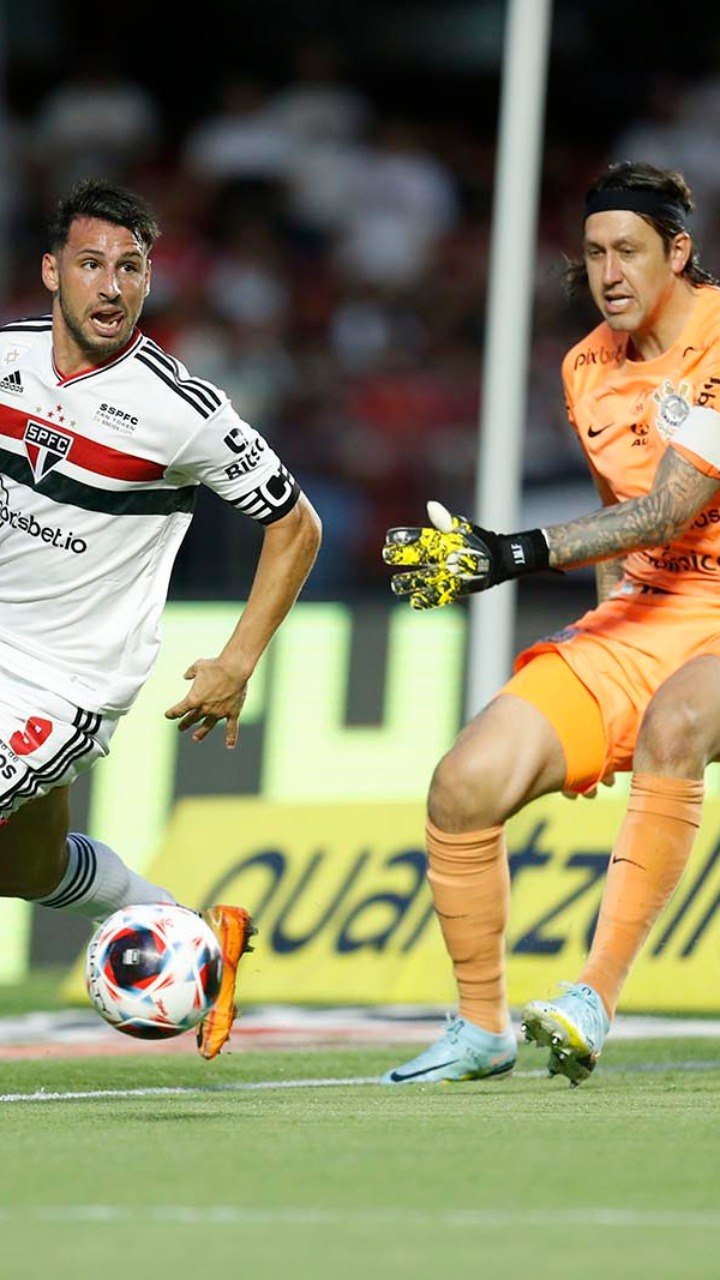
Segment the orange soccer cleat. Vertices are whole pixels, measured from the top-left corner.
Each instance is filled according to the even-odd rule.
[[[214,1058],[228,1040],[237,1012],[235,1000],[235,989],[238,963],[245,952],[252,951],[249,940],[257,931],[253,925],[250,915],[244,908],[228,905],[216,905],[202,912],[202,917],[217,937],[221,947],[223,960],[223,969],[219,994],[212,1008],[197,1028],[197,1042],[199,1053],[206,1059]]]

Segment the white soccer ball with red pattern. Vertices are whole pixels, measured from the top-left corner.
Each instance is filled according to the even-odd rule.
[[[119,1031],[138,1038],[159,1039],[175,1036],[196,1026],[207,1014],[217,998],[222,974],[222,955],[217,938],[200,916],[187,908],[165,904],[144,904],[119,909],[99,926],[89,943],[86,957],[85,980],[90,999],[101,1016]]]

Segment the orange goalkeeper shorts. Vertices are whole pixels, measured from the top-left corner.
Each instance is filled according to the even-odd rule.
[[[611,598],[560,632],[544,638],[517,655],[514,675],[502,691],[525,698],[545,714],[558,732],[566,758],[568,790],[584,791],[612,772],[631,769],[640,721],[653,695],[668,677],[693,658],[720,655],[720,608],[707,599],[656,592]],[[556,665],[533,661],[543,654],[558,655],[584,688],[582,693]]]

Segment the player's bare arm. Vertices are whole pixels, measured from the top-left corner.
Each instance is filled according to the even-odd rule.
[[[437,502],[427,503],[433,528],[396,527],[387,532],[382,558],[391,566],[402,566],[410,570],[394,574],[390,585],[397,596],[408,596],[413,609],[440,607],[470,593],[484,590],[508,580],[546,569],[567,569],[615,559],[633,551],[666,544],[681,535],[718,491],[718,481],[703,473],[670,447],[661,458],[650,492],[564,524],[507,535],[481,528],[461,516],[453,515]]]
[[[595,575],[597,602],[601,604],[612,595],[624,576],[624,555],[613,559],[596,563],[594,571]],[[606,479],[602,476],[590,462],[590,469],[593,480],[604,507],[615,506],[618,501]]]
[[[193,741],[202,741],[220,720],[226,720],[226,745],[231,749],[237,744],[238,720],[246,697],[248,682],[263,652],[295,601],[312,568],[320,545],[321,527],[318,516],[306,498],[302,495],[288,514],[265,528],[262,549],[245,609],[231,636],[219,655],[211,659],[198,659],[185,671],[185,679],[193,680],[187,695],[165,713],[167,718],[180,720],[178,727],[182,732],[196,725]]]
[[[569,568],[608,559],[622,553],[665,544],[671,541],[688,528],[692,521],[718,491],[718,480],[705,475],[673,449],[668,448],[659,463],[652,489],[647,495],[620,503],[566,524],[548,527],[545,531],[551,568]]]

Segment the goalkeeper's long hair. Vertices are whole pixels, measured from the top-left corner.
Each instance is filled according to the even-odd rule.
[[[596,193],[609,190],[650,191],[683,209],[689,218],[694,208],[691,190],[681,173],[660,168],[644,162],[623,162],[610,165],[585,193],[586,200]],[[575,297],[589,286],[584,259],[567,259],[562,274],[564,286],[568,297]],[[687,231],[687,227],[671,217],[660,217],[642,213],[637,213],[660,235],[666,256],[676,235]],[[700,265],[698,249],[693,238],[691,252],[682,274],[692,285],[719,285],[720,281]]]

